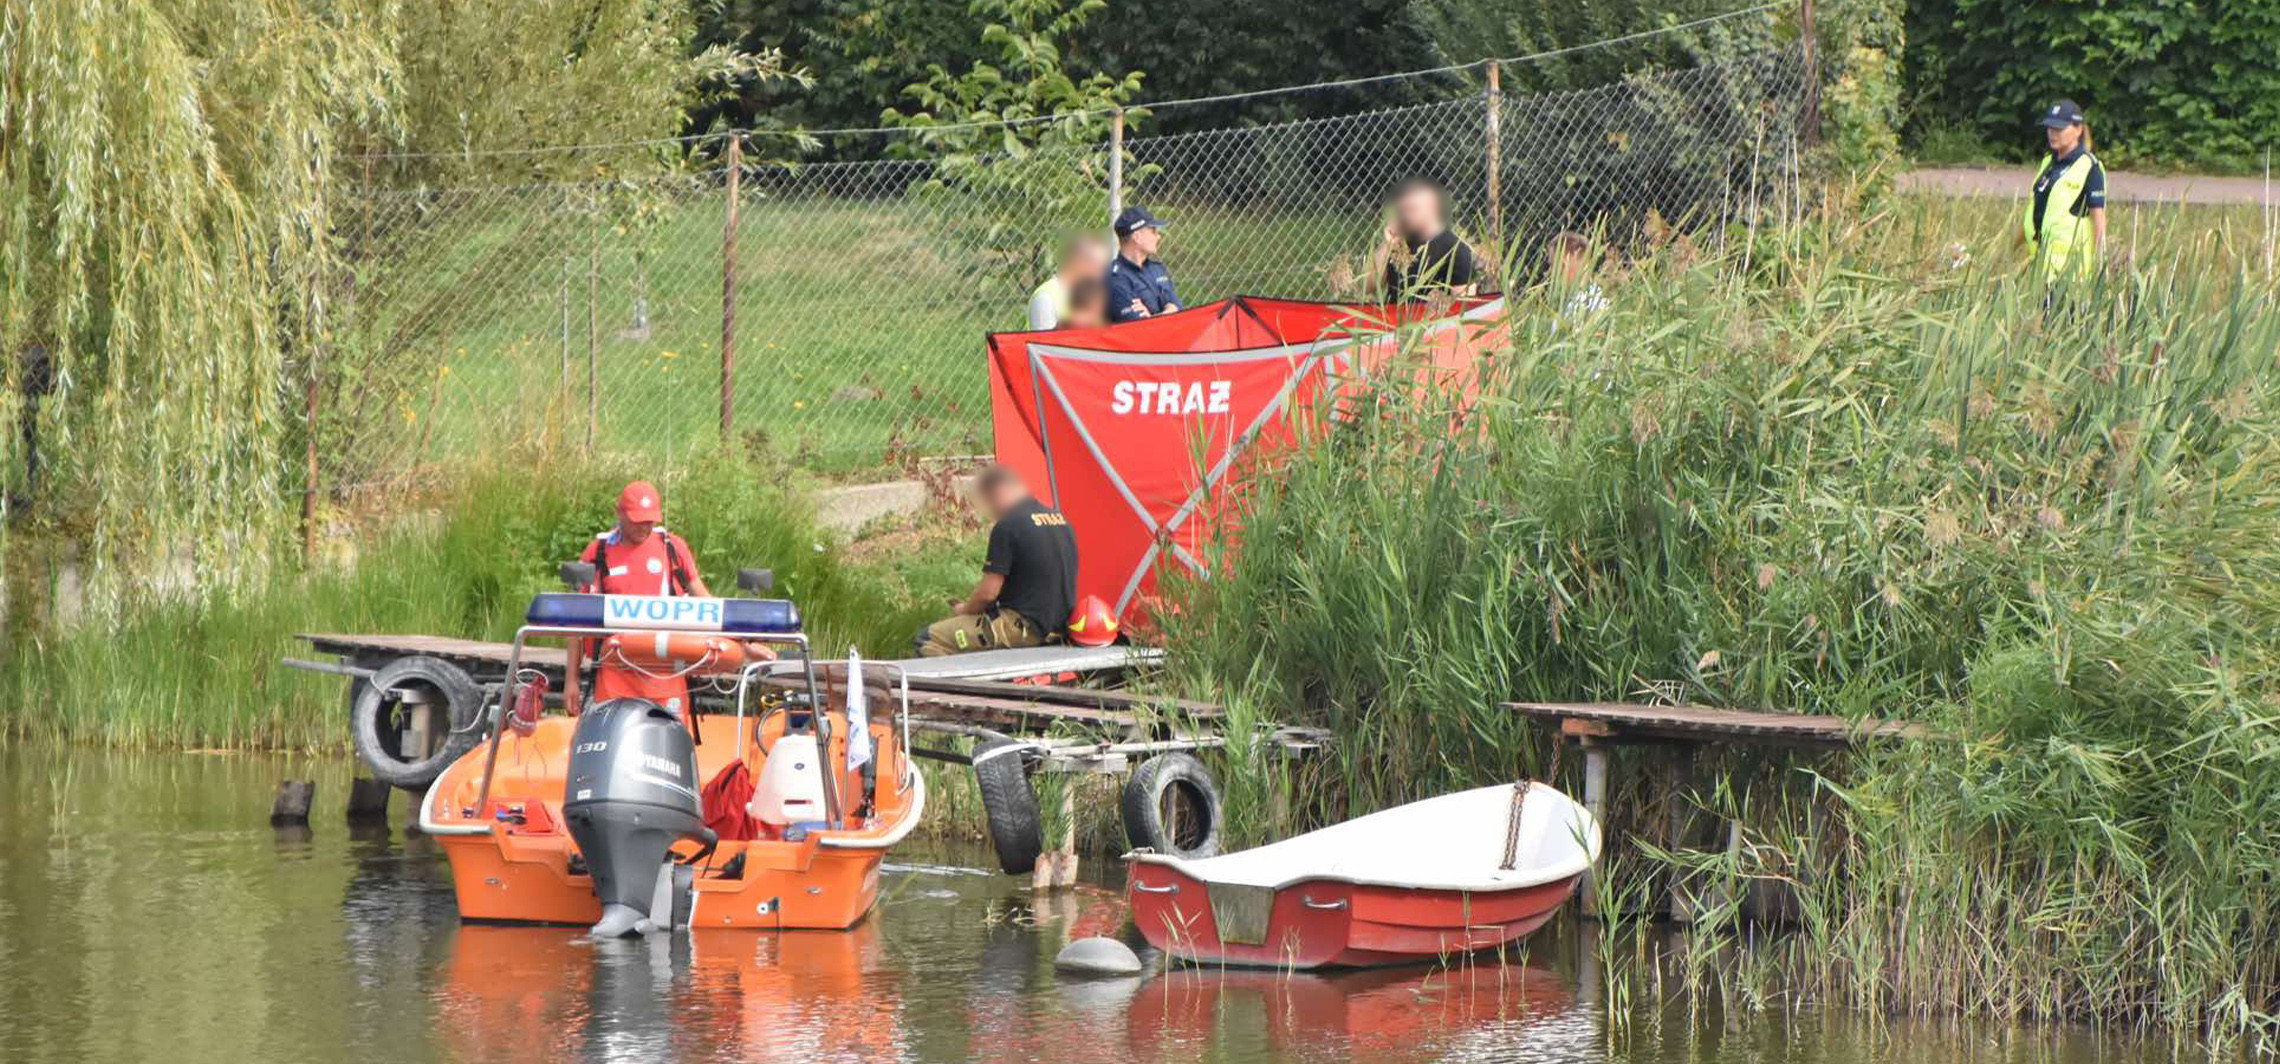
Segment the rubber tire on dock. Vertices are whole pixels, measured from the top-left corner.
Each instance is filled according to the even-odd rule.
[[[462,668],[444,659],[426,656],[408,656],[387,662],[375,671],[370,681],[352,684],[351,728],[353,745],[359,758],[379,781],[404,789],[422,793],[448,766],[481,742],[478,729],[461,730],[477,715],[482,697],[480,688]],[[393,712],[400,703],[385,696],[385,692],[407,687],[422,687],[442,697],[448,712],[444,714],[442,740],[427,757],[412,761],[401,754],[404,729]]]
[[[1133,847],[1188,859],[1200,859],[1215,855],[1219,851],[1222,817],[1220,796],[1208,770],[1196,757],[1183,751],[1157,755],[1139,764],[1132,772],[1122,792],[1120,806],[1127,837]],[[1166,825],[1166,802],[1177,801],[1184,807],[1181,829],[1175,832]],[[1200,828],[1185,820],[1201,820]]]
[[[1038,802],[1020,750],[1029,745],[1010,738],[993,738],[974,746],[972,762],[988,826],[988,831],[1002,870],[1010,874],[1030,874],[1043,850],[1042,822]]]

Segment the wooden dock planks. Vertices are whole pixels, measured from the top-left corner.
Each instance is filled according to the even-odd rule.
[[[914,674],[909,677],[911,713],[919,716],[1021,734],[1042,734],[1056,725],[1071,725],[1122,736],[1153,729],[1174,716],[1188,723],[1219,720],[1225,713],[1217,705],[1120,691],[975,678],[972,674],[1011,666],[976,661],[948,671],[951,675]],[[309,633],[299,636],[319,652],[332,655],[347,663],[368,669],[403,655],[428,655],[459,664],[481,683],[502,680],[510,656],[511,644],[426,635]],[[522,664],[545,671],[559,684],[567,662],[564,649],[557,639],[525,645]],[[1100,668],[1113,661],[1158,660],[1160,651],[1112,659],[1089,649],[1082,658],[1067,658],[1085,668]],[[817,671],[826,687],[844,690],[845,661],[818,660]],[[865,670],[874,698],[892,698],[891,670]],[[778,688],[794,690],[804,687],[804,676],[788,670],[764,681]],[[734,703],[697,692],[701,704],[721,708]]]
[[[1930,737],[1930,730],[1920,723],[1869,719],[1856,721],[1837,716],[1739,710],[1708,707],[1604,703],[1553,703],[1513,702],[1503,707],[1526,715],[1545,726],[1558,728],[1566,735],[1621,741],[1626,738],[1689,742],[1717,741],[1845,749],[1871,739],[1915,740]]]

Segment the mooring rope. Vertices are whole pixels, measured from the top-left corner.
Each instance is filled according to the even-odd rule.
[[[1524,775],[1514,786],[1500,871],[1510,871],[1516,868],[1525,803],[1532,781]],[[1565,741],[1565,737],[1556,735],[1550,769],[1547,775],[1547,785],[1555,787]]]

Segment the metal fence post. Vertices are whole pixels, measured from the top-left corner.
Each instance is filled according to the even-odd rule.
[[[1500,82],[1500,62],[1491,59],[1487,65],[1486,129],[1487,145],[1486,162],[1487,168],[1486,185],[1489,245],[1501,262],[1504,257],[1502,243],[1500,160],[1501,148],[1500,125],[1502,97]]]
[[[570,319],[570,283],[573,272],[573,257],[566,255],[561,260],[558,279],[559,331],[559,371],[558,394],[555,402],[566,404],[569,398],[571,358],[570,353],[571,324]]]
[[[1805,83],[1801,122],[1805,148],[1817,146],[1819,127],[1818,102],[1819,82],[1817,36],[1814,0],[1801,0],[1800,23]]]
[[[588,422],[585,435],[585,452],[590,457],[594,450],[598,412],[598,290],[599,256],[602,228],[598,193],[590,199],[590,219],[591,239],[589,251],[588,304]]]
[[[1111,226],[1123,209],[1123,169],[1125,118],[1122,108],[1118,108],[1113,112],[1110,147],[1108,216]]]
[[[301,515],[303,558],[305,564],[315,562],[317,534],[316,521],[319,481],[318,417],[319,409],[319,356],[322,349],[322,340],[313,338],[308,350],[305,408],[305,434],[306,440],[305,471],[306,481]]]
[[[733,386],[735,339],[738,211],[740,198],[741,131],[731,131],[729,138],[727,157],[728,166],[723,244],[723,274],[720,359],[720,427],[722,444],[726,446],[733,442]]]

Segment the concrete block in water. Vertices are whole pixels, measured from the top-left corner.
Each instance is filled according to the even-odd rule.
[[[1073,974],[1094,975],[1127,975],[1140,972],[1143,966],[1134,951],[1117,939],[1096,936],[1073,941],[1059,952],[1054,961],[1056,969]]]

